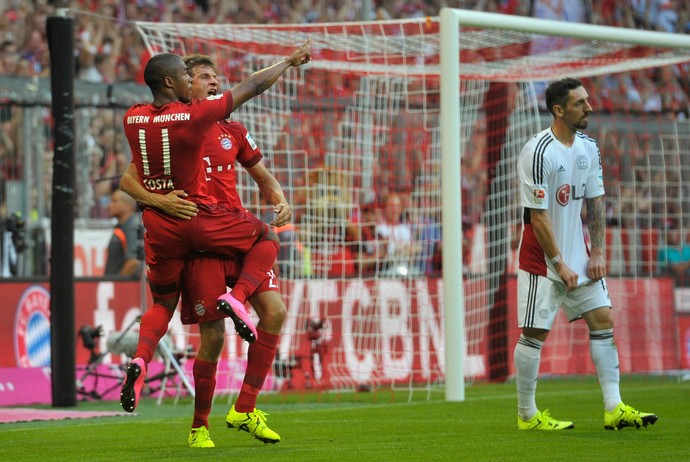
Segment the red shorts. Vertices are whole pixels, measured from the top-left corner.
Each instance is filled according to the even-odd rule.
[[[241,269],[243,255],[231,257],[194,252],[189,258],[184,267],[181,291],[181,320],[183,324],[195,324],[226,318],[225,314],[217,310],[216,305],[217,298],[235,284]],[[253,295],[269,291],[279,292],[276,275],[271,270],[258,286]]]
[[[193,251],[206,251],[233,257],[238,253],[244,254],[269,231],[268,226],[246,211],[228,207],[222,204],[199,204],[198,215],[190,220],[177,219],[148,207],[144,210],[142,218],[146,231],[144,240],[148,279],[151,291],[155,295],[163,298],[176,296],[179,289],[182,272],[187,256]]]

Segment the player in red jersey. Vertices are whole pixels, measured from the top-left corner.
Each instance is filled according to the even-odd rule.
[[[208,420],[214,394],[217,363],[224,345],[225,333],[224,314],[215,309],[216,296],[236,281],[241,263],[241,255],[235,258],[195,251],[187,262],[183,274],[181,319],[184,324],[199,323],[201,341],[193,369],[195,388],[195,408],[191,431],[188,440],[190,447],[215,447],[208,433]],[[236,187],[235,161],[245,168],[260,187],[263,197],[274,205],[275,218],[270,225],[281,226],[290,221],[292,213],[279,183],[263,164],[262,155],[246,128],[240,122],[224,120],[217,123],[209,132],[204,141],[204,155],[208,192],[220,202],[243,208]],[[226,422],[234,428],[245,429],[264,442],[276,443],[280,440],[279,435],[268,428],[261,412],[255,409],[256,399],[275,357],[278,339],[286,314],[286,309],[280,294],[274,273],[270,271],[257,289],[249,298],[260,319],[257,329],[260,333],[256,342],[249,346],[247,370],[237,402],[230,410]],[[189,219],[187,206],[195,205],[180,198],[176,192],[163,196],[146,191],[130,169],[122,178],[121,188],[144,204],[157,207],[171,215]],[[183,59],[192,78],[192,98],[212,97],[219,92],[219,84],[214,63],[207,55],[191,55]]]
[[[215,123],[226,118],[240,105],[269,88],[288,68],[302,65],[310,61],[310,39],[287,58],[269,67],[256,72],[237,85],[219,95],[202,100],[191,100],[191,78],[181,57],[167,53],[153,56],[145,67],[145,80],[153,95],[153,104],[138,104],[129,109],[124,116],[124,128],[132,153],[132,163],[145,189],[154,194],[163,195],[178,191],[194,204],[187,206],[192,217],[187,220],[174,217],[150,207],[145,208],[142,218],[146,229],[145,246],[148,280],[154,304],[142,316],[138,343],[134,358],[129,364],[121,392],[121,406],[129,413],[136,408],[146,374],[146,369],[161,338],[165,333],[179,298],[181,274],[188,252],[197,250],[223,254],[232,257],[239,253],[245,254],[242,269],[231,293],[225,293],[218,298],[218,306],[230,315],[239,334],[250,343],[256,340],[256,331],[244,308],[245,302],[272,268],[279,246],[278,236],[259,220],[244,210],[221,203],[207,193],[203,161],[203,140]]]

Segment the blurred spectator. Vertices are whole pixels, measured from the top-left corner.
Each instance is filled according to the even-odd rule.
[[[687,119],[688,113],[688,97],[685,91],[682,87],[674,71],[674,67],[667,66],[657,69],[657,86],[661,101],[661,108],[663,113],[674,119],[678,118],[683,119]]]
[[[18,49],[14,41],[8,39],[3,41],[0,45],[0,74],[12,75],[16,75],[18,71],[19,56]]]
[[[607,92],[611,100],[611,110],[618,111],[634,112],[638,113],[642,111],[642,97],[634,82],[630,73],[626,73],[614,74],[604,77],[604,88],[601,90]]]
[[[15,144],[13,137],[14,132],[13,128],[14,126],[11,120],[7,120],[0,122],[0,171],[3,180],[7,178],[15,177],[20,173],[15,171],[14,167],[16,155]]]
[[[686,1],[679,1],[678,4],[678,20],[676,24],[676,30],[675,32],[679,33],[686,34],[690,32],[690,3]]]
[[[592,0],[591,22],[594,24],[621,27],[630,27],[634,29],[635,25],[631,9],[623,2],[616,0]]]
[[[641,29],[650,29],[652,24],[651,17],[651,4],[652,0],[628,0],[630,8],[632,12],[635,26]]]
[[[671,225],[666,231],[666,242],[658,249],[658,264],[660,269],[663,274],[673,277],[677,285],[684,286],[690,285],[690,244],[685,234],[675,226]]]
[[[121,133],[115,129],[112,125],[107,125],[99,130],[99,132],[91,151],[91,156],[95,197],[97,207],[96,214],[103,216],[103,212],[107,210],[108,201],[111,196],[110,192],[117,186],[120,177],[126,169],[128,164],[128,159],[121,145]]]
[[[380,251],[380,247],[376,232],[376,227],[380,220],[380,211],[373,202],[364,203],[358,210],[359,214],[354,214],[346,230],[346,245],[350,247],[356,263],[356,270],[357,274],[364,277],[373,276],[376,272],[376,266]]]
[[[671,33],[676,31],[677,24],[679,19],[678,12],[678,5],[679,1],[675,0],[652,0],[655,10],[656,15],[653,19],[653,28],[663,32],[667,32]]]
[[[21,260],[20,256],[27,248],[26,239],[27,241],[26,231],[25,227],[26,223],[21,213],[17,212],[6,215],[6,207],[4,203],[0,207],[0,277],[20,276],[20,270]]]
[[[428,203],[422,203],[410,208],[410,217],[412,232],[412,241],[419,250],[414,261],[414,267],[419,269],[423,274],[431,275],[436,271],[434,259],[435,254],[440,251],[440,245],[442,237],[441,232],[440,211],[440,206],[434,207]]]
[[[138,83],[143,83],[143,68],[148,59],[149,54],[144,47],[139,33],[132,26],[125,26],[122,30],[122,34],[116,64],[117,74],[116,81],[134,81]]]
[[[590,22],[591,18],[588,2],[567,2],[563,0],[533,0],[534,10],[533,16],[539,18],[575,22]]]
[[[649,75],[649,70],[638,70],[632,72],[633,79],[640,96],[641,108],[643,113],[656,113],[661,112],[662,106],[660,95],[654,82]]]
[[[674,32],[678,21],[678,13],[677,2],[674,0],[630,0],[630,4],[635,26],[644,29],[657,30],[667,32]]]
[[[96,63],[97,56],[100,56],[101,64],[103,59],[103,55],[97,55],[87,49],[83,49],[79,53],[77,61],[78,70],[77,75],[78,79],[89,82],[104,82],[104,76],[99,70]]]
[[[382,220],[376,227],[376,232],[381,244],[382,253],[378,270],[381,275],[406,276],[419,274],[421,269],[415,266],[414,263],[419,252],[419,248],[412,238],[412,230],[410,224],[403,220],[403,214],[404,206],[401,196],[396,193],[389,193],[385,199]]]
[[[42,30],[34,29],[28,35],[21,52],[21,60],[28,63],[31,75],[36,75],[47,76],[47,72],[49,71],[48,48],[46,39]]]
[[[109,207],[110,215],[117,220],[108,249],[108,253],[104,273],[107,276],[119,275],[135,279],[140,276],[141,266],[139,251],[143,249],[143,235],[140,239],[141,225],[137,209],[137,203],[133,198],[119,189],[115,189],[112,193]]]

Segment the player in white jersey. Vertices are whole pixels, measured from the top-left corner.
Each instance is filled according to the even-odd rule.
[[[558,309],[562,307],[569,320],[584,319],[589,328],[590,350],[604,398],[604,428],[613,430],[631,426],[638,427],[656,423],[656,414],[640,412],[623,403],[620,394],[620,379],[618,355],[613,338],[613,319],[610,299],[606,285],[604,190],[600,153],[595,141],[579,131],[587,128],[589,115],[592,111],[586,90],[578,79],[566,78],[550,84],[546,90],[546,104],[554,119],[552,125],[527,142],[520,155],[517,167],[520,184],[520,200],[524,210],[518,274],[518,324],[522,331],[514,352],[518,406],[518,429],[558,430],[574,428],[573,422],[554,419],[547,411],[538,411],[535,397],[541,350],[555,319]],[[584,201],[591,246],[586,245],[581,216]]]

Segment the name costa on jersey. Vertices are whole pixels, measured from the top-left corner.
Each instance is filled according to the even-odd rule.
[[[146,189],[159,191],[162,190],[174,190],[175,188],[172,179],[155,179],[149,178],[142,181]]]

